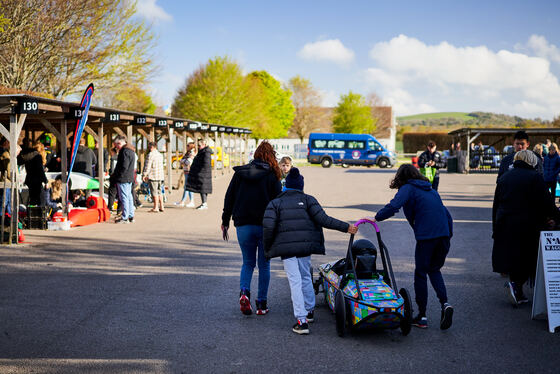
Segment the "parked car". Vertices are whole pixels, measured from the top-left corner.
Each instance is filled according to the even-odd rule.
[[[329,133],[311,133],[309,137],[308,154],[308,162],[314,164],[320,164],[327,169],[333,164],[339,164],[345,167],[352,165],[362,165],[369,166],[376,165],[382,168],[393,167],[397,161],[395,152],[389,151],[378,142],[376,138],[368,134],[351,134]]]

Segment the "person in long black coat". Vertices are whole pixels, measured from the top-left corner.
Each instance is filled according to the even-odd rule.
[[[26,174],[24,183],[28,186],[29,198],[28,205],[33,205],[40,206],[41,202],[41,192],[43,188],[43,185],[49,183],[45,173],[46,153],[43,144],[37,141],[34,145],[32,149],[28,149],[25,153],[22,152],[18,157],[18,165],[25,164]]]
[[[529,278],[534,278],[538,253],[539,235],[541,230],[545,229],[550,219],[559,219],[559,213],[550,194],[546,188],[543,176],[534,169],[538,159],[531,150],[522,150],[515,154],[513,168],[498,179],[494,197],[492,222],[494,242],[492,256],[493,272],[509,274],[510,281],[506,285],[509,289],[512,302],[516,305],[528,301],[523,292],[523,285]]]
[[[185,190],[197,193],[200,193],[202,202],[196,209],[208,209],[207,202],[207,195],[212,193],[212,176],[211,157],[213,152],[210,147],[207,146],[205,140],[199,140],[199,150],[194,159],[190,169],[189,176]]]

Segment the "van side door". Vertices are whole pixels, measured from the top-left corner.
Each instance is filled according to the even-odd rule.
[[[361,165],[366,164],[368,154],[366,146],[366,140],[349,140],[345,143],[347,143],[347,151],[345,157],[345,163],[350,164],[357,165]]]

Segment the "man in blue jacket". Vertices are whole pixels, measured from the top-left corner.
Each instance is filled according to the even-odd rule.
[[[416,239],[414,285],[416,300],[419,311],[418,315],[413,319],[413,325],[422,328],[427,328],[428,322],[426,315],[428,293],[427,286],[427,278],[428,276],[441,304],[441,310],[440,329],[444,330],[449,328],[452,324],[453,308],[448,302],[446,287],[440,270],[443,266],[450,247],[450,239],[452,235],[452,219],[447,209],[443,204],[439,195],[431,186],[430,182],[411,164],[402,164],[390,185],[391,189],[398,189],[397,193],[390,203],[376,213],[375,220],[382,221],[391,217],[402,208],[406,217],[414,232]]]

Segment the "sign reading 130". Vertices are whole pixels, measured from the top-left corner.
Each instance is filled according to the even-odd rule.
[[[24,99],[19,101],[16,113],[21,113],[21,114],[25,113],[30,114],[38,114],[39,110],[38,109],[38,102],[34,100],[26,99]]]

